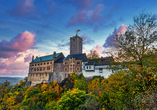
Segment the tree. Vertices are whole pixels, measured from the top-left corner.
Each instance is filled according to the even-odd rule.
[[[9,92],[8,86],[10,85],[10,81],[9,83],[6,79],[6,82],[2,83],[0,87],[0,104],[3,99],[5,94]]]
[[[68,91],[57,103],[57,107],[56,105],[55,109],[64,110],[76,110],[80,108],[82,108],[82,107],[88,98],[90,97],[94,98],[94,96],[92,95],[87,94],[83,91],[76,89],[71,90],[73,91]]]
[[[98,53],[94,50],[94,51],[91,50],[89,54],[87,56],[88,59],[94,59],[99,58],[99,57]]]
[[[145,60],[145,56],[151,53],[151,54],[155,54],[157,51],[157,50],[155,47],[156,45],[154,44],[157,39],[157,18],[155,15],[151,14],[144,13],[140,13],[139,15],[134,17],[133,20],[133,24],[128,26],[127,30],[126,30],[125,34],[120,33],[116,34],[116,35],[115,39],[111,39],[114,46],[114,47],[118,52],[117,60],[120,61],[137,61],[138,63],[138,65],[143,66],[143,61]]]

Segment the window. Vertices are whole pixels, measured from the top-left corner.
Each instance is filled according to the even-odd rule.
[[[34,66],[34,64],[31,65]]]
[[[70,71],[72,71],[72,68],[70,68]]]
[[[73,39],[73,42],[75,42],[75,39]]]
[[[36,64],[35,65],[36,67]]]
[[[60,68],[62,66],[59,64],[57,64],[57,67]]]
[[[99,68],[99,73],[102,73],[103,71],[103,69],[101,68]]]
[[[43,67],[43,72],[45,69],[45,67]]]
[[[50,66],[49,67],[48,65],[47,70],[50,70]]]
[[[64,68],[65,71],[69,70],[67,69],[69,68]]]
[[[46,63],[49,64],[49,62]]]
[[[77,64],[80,64],[80,62],[77,62]]]
[[[32,68],[32,71],[34,71],[34,68]]]
[[[38,65],[39,67],[39,62]]]
[[[89,69],[91,69],[91,66],[89,66]]]
[[[34,71],[36,71],[36,68],[34,68]]]
[[[78,72],[80,69],[81,68],[77,68]]]
[[[41,64],[42,66],[42,63]]]
[[[40,71],[42,71],[42,68],[40,68]]]
[[[44,65],[46,64],[45,62]]]
[[[52,64],[52,62],[49,63]]]
[[[37,68],[37,71],[39,71],[39,68]]]
[[[88,65],[87,68],[88,70]]]
[[[76,63],[72,62],[70,63],[74,65]]]
[[[80,41],[80,45],[82,42],[83,41]]]
[[[67,61],[66,63],[65,61],[65,65],[68,65]]]
[[[75,46],[76,45],[73,45],[73,49]]]

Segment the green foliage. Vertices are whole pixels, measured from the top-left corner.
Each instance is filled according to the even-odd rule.
[[[56,101],[52,101],[48,103],[45,105],[46,110],[53,110],[54,107],[57,106],[57,102]]]
[[[25,95],[25,99],[27,99],[35,95],[36,94],[41,93],[40,89],[36,87],[29,87],[26,92]]]
[[[4,95],[8,93],[9,92],[9,88],[10,82],[9,82],[6,80],[5,82],[1,84],[0,89],[0,105],[4,97]]]
[[[86,99],[90,96],[83,91],[76,89],[71,90],[73,91],[69,91],[58,101],[57,105],[57,109],[63,110],[67,109],[65,110],[73,110],[71,109],[75,110],[82,107],[82,105],[85,103]]]

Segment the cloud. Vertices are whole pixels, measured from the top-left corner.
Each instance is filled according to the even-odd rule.
[[[92,40],[85,34],[80,37],[83,39],[83,44],[89,44],[94,43],[94,40]]]
[[[99,54],[101,54],[103,50],[103,49],[99,44],[95,47],[93,47],[92,51],[95,51]]]
[[[68,27],[76,25],[81,25],[81,24],[85,25],[83,24],[88,25],[93,25],[102,18],[101,13],[101,12],[104,8],[104,5],[102,4],[98,4],[94,9],[90,9],[93,3],[93,1],[91,0],[83,0],[85,1],[76,0],[76,2],[74,2],[76,8],[76,12],[75,13],[69,20],[67,26]]]
[[[31,62],[32,58],[33,55],[31,54],[29,54],[25,56],[24,61],[25,62]]]
[[[37,49],[28,49],[28,50],[24,52],[20,52],[16,55],[9,58],[0,58],[0,75],[7,76],[26,76],[28,75],[29,67],[29,62],[31,61],[32,57],[32,55],[37,56],[43,56],[47,54],[47,52],[38,51]],[[53,53],[48,53],[51,54]]]
[[[9,10],[9,13],[15,16],[26,16],[33,15],[34,14],[36,10],[33,4],[34,2],[34,0],[26,0],[22,1],[24,0],[20,0],[16,3],[18,4],[13,8],[15,9]]]
[[[116,39],[117,35],[122,34],[124,34],[126,31],[128,26],[127,25],[123,25],[119,27],[117,31],[117,29],[114,30],[113,34],[109,35],[106,40],[103,46],[103,47],[107,48],[108,47],[114,47],[114,42],[112,42]]]
[[[64,39],[59,43],[58,43],[57,47],[61,49],[64,48],[68,46],[70,46],[70,41],[68,41]]]
[[[0,43],[0,48],[1,46],[0,51],[0,58],[8,58],[14,56],[18,54],[18,52],[23,52],[29,49],[30,49],[34,48],[35,42],[35,37],[36,35],[31,33],[27,31],[26,31],[22,33],[20,33],[15,37],[8,42],[4,40],[1,42]]]
[[[108,13],[104,16],[103,15],[103,19],[98,23],[94,26],[93,31],[94,32],[96,32],[102,28],[100,27],[104,27],[102,26],[106,25],[106,27],[110,27],[111,25],[111,27],[115,26],[116,23],[113,19],[110,23],[110,21],[113,15],[114,11],[121,7],[121,5],[115,5],[117,6],[112,7]],[[108,23],[108,24],[107,25],[107,23]]]

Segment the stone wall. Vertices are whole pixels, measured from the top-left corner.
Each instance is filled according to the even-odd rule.
[[[55,80],[59,83],[63,82],[61,81],[68,77],[68,72],[53,72],[49,78],[49,83],[55,81]]]

